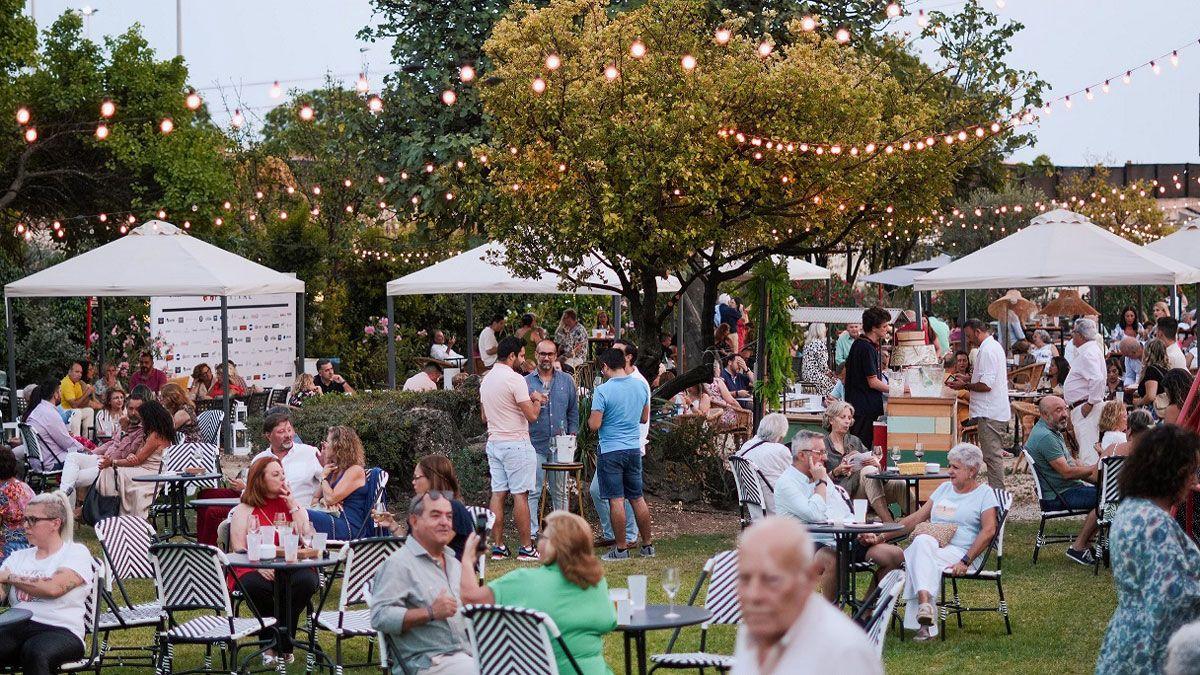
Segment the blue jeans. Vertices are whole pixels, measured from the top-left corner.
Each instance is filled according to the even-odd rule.
[[[1098,493],[1097,487],[1093,485],[1079,485],[1059,493],[1058,498],[1045,499],[1041,500],[1042,510],[1059,510],[1065,508],[1079,511],[1092,509],[1097,505]]]
[[[540,451],[536,451],[536,474],[534,488],[529,495],[531,536],[536,537],[539,531],[539,513],[540,497],[542,493],[542,485],[546,481],[546,477],[543,465],[550,461],[549,450],[545,455]],[[548,512],[558,509],[568,509],[567,496],[565,492],[565,474],[558,472],[549,477],[549,491],[550,501]]]
[[[589,492],[591,499],[598,516],[602,531],[602,539],[613,540],[615,536],[612,529],[609,501],[600,496],[598,478],[594,475],[590,485]],[[626,541],[630,543],[640,541],[639,533],[632,507],[629,501],[625,499],[626,527]]]

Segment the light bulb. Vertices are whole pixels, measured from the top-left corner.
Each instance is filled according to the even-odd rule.
[[[188,94],[185,100],[186,107],[191,110],[195,110],[199,108],[202,102],[200,96],[194,91]]]
[[[163,134],[169,134],[174,129],[174,125],[173,121],[169,118],[164,118],[160,123],[160,129]]]
[[[835,38],[837,42],[841,44],[845,44],[849,42],[851,38],[850,31],[844,27],[838,29],[835,34]]]
[[[312,121],[314,117],[314,110],[310,105],[306,104],[299,109],[299,116],[301,120],[306,121]]]
[[[630,47],[630,53],[633,58],[641,58],[646,55],[647,49],[645,45],[639,40],[635,40]]]
[[[545,66],[548,70],[553,71],[557,70],[561,65],[561,59],[556,53],[550,53],[545,58]]]
[[[1170,57],[1171,63],[1173,67],[1178,67],[1179,63],[1179,55],[1177,50],[1173,50]]]
[[[460,69],[460,80],[465,83],[473,81],[476,76],[476,71],[471,65],[467,64],[462,66]]]
[[[924,28],[929,25],[929,19],[924,10],[923,9],[919,11],[916,21],[919,27]]]
[[[1155,75],[1160,74],[1161,70],[1160,66],[1154,61],[1150,61],[1150,66]]]
[[[697,65],[696,58],[689,54],[685,54],[681,59],[681,65],[684,70],[689,72],[695,69]]]
[[[102,213],[100,213],[98,218],[100,222],[107,222],[108,218],[106,214]]]
[[[532,90],[536,93],[540,94],[544,92],[546,88],[546,81],[539,77],[534,79],[531,85]]]
[[[815,18],[811,16],[804,16],[801,20],[801,27],[803,31],[808,32],[815,30],[817,26],[817,22]]]
[[[282,90],[279,82],[275,81],[271,86],[269,90],[269,94],[271,98],[276,99],[280,97],[282,93]]]
[[[108,137],[109,133],[109,129],[105,124],[101,123],[97,127],[95,131],[95,135],[98,140],[104,140]]]
[[[244,125],[245,119],[240,109],[236,109],[231,119],[231,124],[234,128],[239,129]]]
[[[443,91],[441,95],[441,99],[444,104],[448,106],[454,105],[457,101],[457,94],[452,90],[448,89]]]
[[[100,110],[101,116],[105,118],[111,118],[115,113],[116,108],[114,103],[110,100],[106,99],[101,103]]]
[[[766,57],[770,55],[773,50],[773,45],[766,41],[764,41],[759,44],[757,48],[757,52],[760,57]]]
[[[731,40],[731,31],[726,28],[718,28],[715,33],[715,39],[718,44],[725,45]]]
[[[901,16],[902,10],[899,4],[895,2],[887,4],[886,11],[886,15],[890,18],[895,18]]]
[[[1122,79],[1124,84],[1130,84],[1131,80],[1131,71],[1126,71]]]
[[[364,72],[359,74],[356,83],[356,92],[360,94],[366,94],[369,90],[369,82]]]
[[[382,111],[383,107],[383,103],[382,99],[378,96],[372,96],[368,101],[368,107],[371,112],[376,113]]]
[[[606,67],[604,71],[604,75],[608,81],[613,81],[619,77],[619,72],[615,65],[610,64]]]
[[[31,120],[31,115],[28,109],[24,107],[17,109],[16,115],[16,119],[19,125],[23,125],[27,124]]]

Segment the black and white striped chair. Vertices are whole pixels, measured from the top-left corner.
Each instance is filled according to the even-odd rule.
[[[1003,616],[1007,635],[1012,633],[1008,609],[1002,585],[1002,568],[1004,536],[1007,519],[1013,500],[1011,493],[1002,489],[995,489],[996,498],[999,505],[997,532],[982,555],[977,565],[972,565],[964,575],[955,575],[948,571],[943,571],[941,583],[941,600],[938,604],[941,640],[945,640],[946,620],[949,614],[955,614],[959,628],[963,627],[962,616],[965,612],[980,611],[997,611]],[[968,607],[963,605],[960,599],[957,582],[968,580],[995,582],[998,593],[998,605],[989,607]],[[953,595],[952,601],[946,599],[946,582],[948,578],[951,582]],[[996,560],[993,568],[988,568],[989,558]]]
[[[735,484],[741,514],[740,527],[744,529],[769,513],[766,504],[765,494],[766,488],[757,467],[747,459],[735,455],[728,457]]]
[[[156,668],[157,673],[180,673],[185,672],[206,673],[212,671],[211,650],[213,645],[221,646],[222,670],[242,672],[250,659],[238,663],[239,642],[277,623],[273,617],[261,617],[250,602],[246,605],[253,614],[252,618],[234,617],[224,570],[229,566],[225,555],[215,547],[190,543],[160,543],[151,547],[158,597],[167,618],[167,625],[157,633],[159,663]],[[203,668],[190,671],[175,671],[172,667],[175,644],[195,644],[207,646]],[[214,615],[202,615],[180,622],[175,618],[178,612],[212,611]],[[264,642],[254,641],[260,648]]]
[[[711,614],[711,618],[700,626],[699,652],[672,652],[681,629],[674,630],[667,646],[667,653],[653,655],[651,672],[659,668],[680,669],[699,669],[712,668],[724,673],[733,668],[733,656],[706,652],[708,628],[714,625],[736,625],[741,623],[741,612],[736,590],[737,572],[737,553],[734,549],[720,552],[708,559],[688,601],[689,605],[693,605],[707,579],[708,583],[704,606]]]
[[[56,484],[61,478],[63,458],[56,456],[48,450],[41,438],[31,426],[25,423],[18,423],[18,429],[26,449],[26,453],[24,465],[25,481],[36,492],[40,492]],[[36,469],[32,463],[36,460],[39,465]]]
[[[524,608],[494,605],[468,605],[463,608],[463,614],[468,620],[468,630],[480,675],[555,675],[559,672],[551,641],[555,641],[573,666],[577,675],[583,674],[565,643],[557,626],[549,616],[539,611]]]
[[[277,387],[270,390],[267,403],[267,409],[278,406],[286,405],[290,391],[290,387]]]
[[[83,672],[90,671],[99,675],[102,664],[102,653],[99,646],[97,621],[99,613],[98,609],[100,592],[107,582],[105,566],[99,559],[93,558],[92,563],[93,582],[85,603],[83,624],[85,629],[84,649],[85,653],[81,659],[63,664],[57,672]],[[21,667],[18,663],[10,665],[0,665],[0,673],[22,673]]]
[[[355,637],[371,637],[376,634],[370,623],[370,610],[365,608],[367,601],[367,588],[378,570],[391,554],[403,547],[403,539],[395,537],[376,537],[352,541],[341,550],[339,564],[344,570],[337,610],[318,611],[313,623],[317,629],[332,632],[335,637],[335,668],[337,675],[343,674],[343,662],[342,641]],[[367,663],[360,665],[369,665],[372,658],[368,649]],[[318,606],[323,606],[325,599],[323,595]],[[359,605],[365,606],[361,608],[354,608]]]
[[[221,429],[224,416],[223,410],[219,409],[207,410],[198,414],[197,422],[200,432],[200,439],[202,442],[220,446],[221,440]]]
[[[1040,513],[1040,521],[1033,554],[1033,564],[1037,563],[1040,548],[1048,544],[1073,542],[1078,533],[1070,533],[1046,535],[1045,530],[1046,523],[1050,520],[1087,515],[1092,509],[1081,510],[1068,507],[1057,492],[1048,497],[1044,494],[1042,483],[1042,470],[1034,462],[1027,449],[1022,448],[1022,452],[1033,474],[1035,491]],[[1057,506],[1047,510],[1042,501],[1056,502]]]
[[[1098,575],[1100,564],[1109,565],[1109,532],[1116,509],[1123,496],[1119,486],[1119,477],[1126,458],[1122,456],[1104,457],[1100,461],[1098,478],[1099,490],[1097,509],[1097,533],[1093,548],[1094,558],[1094,575]]]
[[[882,578],[877,586],[867,597],[855,617],[856,622],[860,624],[877,650],[877,654],[881,655],[887,631],[897,603],[902,593],[905,580],[905,572],[901,570],[892,570]]]
[[[137,665],[154,666],[153,647],[114,647],[109,644],[110,632],[148,626],[162,626],[162,606],[157,600],[138,604],[132,602],[123,581],[134,579],[155,579],[155,573],[150,551],[155,532],[145,520],[132,516],[117,516],[104,519],[96,524],[95,530],[102,552],[108,578],[112,580],[121,596],[119,601],[112,596],[111,589],[102,590],[101,595],[110,610],[100,614],[98,625],[102,634],[101,651],[106,657],[111,652],[117,652],[117,665],[133,665],[131,661],[137,661]],[[137,653],[131,660],[120,656],[123,651]]]

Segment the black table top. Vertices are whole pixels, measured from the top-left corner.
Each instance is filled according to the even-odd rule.
[[[32,618],[32,611],[22,608],[8,608],[0,614],[0,627],[9,626],[25,622]]]
[[[335,556],[301,559],[295,562],[286,562],[279,556],[269,560],[250,561],[246,553],[230,553],[226,555],[231,566],[254,569],[295,570],[333,566],[339,562],[339,558]]]
[[[912,474],[906,475],[890,470],[885,472],[879,472],[871,474],[867,477],[878,480],[900,480],[913,481],[937,479],[947,479],[951,477],[947,472]]]
[[[711,618],[711,613],[707,608],[676,604],[673,611],[681,616],[673,618],[664,617],[670,610],[670,605],[648,604],[645,609],[632,612],[632,619],[630,623],[623,625],[619,624],[616,629],[623,632],[668,629],[699,624]]]
[[[240,498],[234,497],[228,497],[224,498],[204,498],[191,500],[189,503],[193,506],[198,507],[236,507],[240,502]]]
[[[196,474],[190,475],[175,473],[165,473],[161,474],[151,474],[139,476],[135,476],[131,479],[138,482],[184,482],[213,480],[222,478],[222,474],[218,473]]]
[[[889,533],[903,529],[903,525],[896,522],[870,522],[859,524],[832,523],[816,524],[804,524],[810,533],[827,534],[841,534],[850,533],[854,534],[873,533]]]

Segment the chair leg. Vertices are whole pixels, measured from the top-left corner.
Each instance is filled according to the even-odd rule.
[[[941,590],[940,588],[941,601],[938,606],[939,635],[941,640],[945,642],[947,608],[946,605],[946,590],[945,577],[943,576],[941,580]]]
[[[1040,549],[1044,544],[1044,529],[1046,522],[1045,516],[1040,518],[1039,530],[1035,540],[1035,547],[1033,553],[1033,564],[1036,565]]]
[[[956,613],[957,623],[959,628],[962,629],[963,627],[962,617],[963,613],[961,610],[962,606],[960,599],[959,592],[957,588],[957,578],[951,577],[953,596],[953,602]]]
[[[1004,619],[1007,634],[1011,635],[1012,632],[1008,608],[1004,595],[1002,584],[1002,579],[998,576],[996,580],[997,584],[999,603],[998,608]]]

